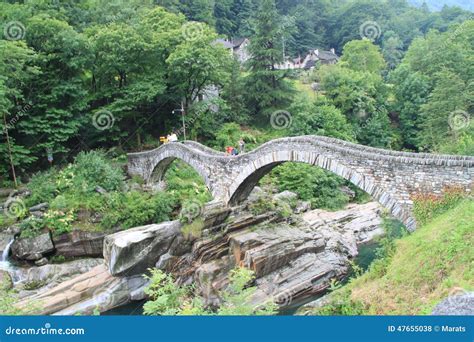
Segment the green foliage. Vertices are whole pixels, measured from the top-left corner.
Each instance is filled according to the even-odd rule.
[[[293,116],[293,122],[289,129],[291,135],[297,136],[300,135],[319,135],[333,137],[348,141],[354,141],[354,133],[352,128],[345,117],[338,108],[331,104],[323,97],[319,97],[312,103],[307,99],[303,97],[295,100],[289,111]]]
[[[343,53],[340,60],[341,65],[355,71],[359,71],[380,74],[385,67],[386,64],[378,46],[375,45],[367,39],[361,40],[354,40],[347,43],[344,47]]]
[[[151,298],[144,304],[144,315],[177,315],[180,313],[183,303],[189,300],[190,288],[186,286],[177,286],[174,281],[171,275],[167,274],[160,270],[152,268],[150,276],[144,276],[150,280],[150,285],[145,289],[145,293]]]
[[[22,221],[20,225],[21,231],[21,237],[24,238],[29,238],[36,237],[42,234],[43,231],[45,227],[45,221],[42,219],[33,216],[30,217]]]
[[[195,200],[201,203],[205,203],[211,200],[212,198],[202,178],[192,167],[181,161],[177,161],[172,163],[172,164],[167,171],[165,177],[165,181],[167,186],[166,191],[173,197],[177,197],[178,201],[182,203],[188,200]]]
[[[72,224],[75,220],[75,216],[73,210],[67,212],[52,210],[48,210],[45,214],[43,220],[44,224],[47,228],[51,230],[54,236],[58,236],[62,234],[69,233],[72,229]]]
[[[10,316],[15,315],[24,315],[28,313],[18,308],[14,305],[17,300],[18,300],[16,294],[11,290],[6,290],[5,286],[4,285],[0,285],[0,315],[6,315]]]
[[[333,210],[342,208],[349,202],[349,198],[338,188],[346,184],[345,180],[329,172],[319,168],[305,164],[286,163],[274,169],[271,176],[280,191],[288,190],[297,193],[300,199],[307,201],[311,201],[313,208],[324,208]]]
[[[285,29],[276,7],[275,0],[262,0],[255,17],[255,33],[250,43],[249,53],[252,56],[248,62],[248,68],[252,71],[246,78],[246,86],[248,97],[248,105],[255,109],[255,113],[258,114],[261,120],[269,117],[272,112],[285,109],[290,103],[293,90],[290,83],[285,78],[285,72],[275,68],[275,66],[283,61],[282,53],[282,45]]]
[[[107,199],[107,204],[101,224],[102,228],[109,229],[117,227],[125,229],[152,223],[157,223],[169,220],[172,211],[176,203],[176,198],[168,193],[163,192],[159,192],[155,194],[150,194],[134,191],[126,193],[112,193]]]
[[[201,218],[199,218],[190,223],[188,223],[182,226],[181,231],[183,234],[185,238],[191,239],[200,238],[202,234],[202,230],[204,226],[204,220]]]
[[[28,206],[32,206],[41,203],[47,202],[51,202],[57,194],[58,188],[56,183],[57,173],[54,169],[50,169],[52,170],[37,173],[31,178],[28,184],[28,187],[32,194],[26,199]]]
[[[288,203],[287,201],[281,200],[275,200],[265,196],[263,196],[250,203],[248,208],[253,215],[259,215],[266,214],[270,212],[275,212],[280,218],[285,219],[290,217],[293,213],[292,204],[294,208],[294,203]]]
[[[414,204],[413,212],[419,224],[423,225],[429,222],[434,218],[455,207],[461,200],[467,196],[467,195],[463,189],[453,188],[446,188],[442,195],[425,194],[421,193],[414,196],[413,200]]]
[[[244,316],[249,315],[273,315],[277,313],[277,305],[271,301],[257,307],[252,302],[252,298],[256,291],[256,287],[248,287],[253,281],[255,276],[253,271],[242,267],[231,270],[229,277],[230,284],[229,284],[228,288],[221,293],[221,298],[223,299],[223,303],[219,308],[216,315],[223,315],[227,316],[234,315]]]
[[[276,305],[272,302],[266,303],[257,308],[252,302],[252,298],[257,288],[248,286],[254,281],[254,272],[244,268],[236,268],[229,273],[229,287],[218,295],[222,299],[222,303],[215,313],[203,307],[202,299],[193,296],[193,288],[189,286],[177,286],[172,276],[157,269],[150,270],[151,275],[145,277],[151,281],[150,285],[145,289],[145,293],[151,298],[144,304],[144,313],[147,315],[215,315],[272,315],[276,313]]]
[[[93,192],[98,185],[108,191],[114,191],[122,189],[124,179],[123,172],[117,165],[113,165],[109,159],[107,159],[104,153],[99,151],[91,151],[89,152],[82,152],[78,154],[72,167],[65,169],[65,178],[70,177],[67,173],[71,172],[72,186],[77,190],[85,192]]]

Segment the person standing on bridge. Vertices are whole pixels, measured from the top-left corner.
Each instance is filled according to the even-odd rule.
[[[245,151],[245,140],[244,142],[243,138],[240,138],[239,142],[239,146],[240,152],[241,153],[243,154]]]

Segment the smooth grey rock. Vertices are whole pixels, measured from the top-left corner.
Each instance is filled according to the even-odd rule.
[[[249,202],[254,202],[261,198],[262,197],[266,196],[266,194],[264,190],[260,187],[256,186],[251,192],[247,200]]]
[[[131,275],[144,273],[148,268],[153,267],[162,255],[166,253],[169,249],[173,240],[180,234],[181,223],[178,221],[172,221],[159,224],[154,224],[135,228],[123,231],[107,236],[104,241],[104,256],[106,265],[110,273],[115,276],[124,275]]]
[[[289,202],[297,200],[298,196],[296,193],[289,191],[283,191],[273,196],[273,199],[278,201],[279,200]]]
[[[464,293],[450,296],[439,303],[433,310],[432,315],[465,315],[474,316],[474,292],[469,292],[465,291]]]
[[[309,201],[299,201],[294,211],[296,215],[297,214],[300,214],[308,211],[311,210],[311,202]]]
[[[47,264],[48,264],[48,259],[43,257],[43,258],[40,259],[35,261],[35,265],[38,266],[43,266]]]
[[[30,238],[24,238],[16,239],[12,246],[12,253],[17,259],[34,261],[42,258],[42,256],[53,251],[54,251],[54,246],[49,233],[45,233],[36,237]]]
[[[34,206],[29,209],[30,212],[45,211],[49,208],[49,204],[47,203],[41,203],[39,204]]]
[[[101,194],[103,195],[107,194],[107,189],[106,191],[103,187],[99,186],[96,186],[95,189],[96,192]]]
[[[68,257],[103,257],[103,242],[106,234],[103,232],[91,232],[76,230],[72,232],[55,237],[52,238],[56,249],[56,254]]]
[[[24,284],[34,282],[41,283],[45,283],[45,287],[39,291],[33,291],[36,293],[50,288],[73,277],[87,272],[93,268],[103,263],[103,259],[81,259],[59,264],[48,264],[39,267],[17,268],[13,269],[11,274],[15,283],[15,287],[20,287]],[[27,295],[31,295],[31,292],[25,292],[23,296]]]

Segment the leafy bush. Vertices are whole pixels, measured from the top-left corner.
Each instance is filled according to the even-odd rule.
[[[57,210],[49,210],[45,213],[44,220],[44,225],[52,231],[53,235],[58,236],[62,234],[69,233],[72,229],[72,224],[75,219],[74,213],[72,210],[65,212]]]
[[[313,208],[324,208],[332,210],[344,207],[349,201],[348,196],[341,191],[340,187],[348,183],[345,180],[331,173],[320,168],[305,164],[290,163],[286,163],[275,168],[271,175],[273,181],[281,192],[287,190],[297,193],[300,199],[307,201],[311,201]]]
[[[51,170],[35,174],[31,179],[28,184],[28,188],[31,192],[31,194],[26,200],[26,205],[31,206],[45,202],[50,202],[56,196],[58,189],[56,181],[57,175],[57,171],[53,169]]]
[[[244,268],[236,268],[229,273],[229,287],[218,295],[224,301],[215,313],[204,308],[202,301],[199,297],[193,297],[193,288],[190,286],[177,286],[172,276],[160,270],[156,269],[151,270],[151,276],[146,276],[151,282],[149,286],[144,291],[151,299],[144,304],[144,313],[147,315],[253,315],[272,315],[276,313],[276,305],[271,301],[257,307],[252,302],[252,298],[257,288],[249,286],[254,279],[254,272]]]
[[[423,225],[450,209],[454,208],[467,195],[462,188],[451,187],[445,189],[442,195],[427,194],[421,193],[413,196],[414,207],[413,211],[419,225]]]
[[[153,195],[134,191],[127,193],[111,193],[107,200],[107,206],[105,210],[103,219],[101,223],[102,227],[108,229],[119,226],[124,229],[152,223],[162,222],[170,219],[170,215],[176,203],[176,199],[174,196],[164,192],[160,192]]]
[[[21,222],[20,226],[21,230],[21,237],[24,238],[30,238],[35,237],[41,235],[42,231],[45,227],[45,223],[43,219],[38,218],[34,216],[32,216]]]
[[[79,153],[75,159],[75,163],[71,166],[72,180],[75,189],[84,191],[85,192],[92,192],[98,185],[108,191],[113,191],[120,190],[123,185],[124,177],[122,169],[112,164],[110,160],[106,157],[104,153],[100,151],[92,151]]]
[[[189,200],[198,201],[201,203],[205,203],[210,201],[212,197],[205,184],[201,176],[189,165],[181,161],[175,161],[169,168],[164,179],[167,185],[166,191],[177,198],[181,203]]]

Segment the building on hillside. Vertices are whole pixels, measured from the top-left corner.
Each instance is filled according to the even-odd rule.
[[[276,66],[277,69],[283,70],[296,69],[300,69],[309,70],[314,69],[317,63],[322,64],[336,64],[339,58],[336,54],[334,49],[331,49],[328,51],[316,49],[309,51],[305,58],[299,57],[295,59],[289,59],[282,63]]]
[[[229,49],[229,50],[241,64],[245,63],[250,59],[250,55],[248,47],[250,43],[249,39],[245,38],[235,39],[230,41],[226,39],[217,39],[214,43],[222,44],[224,48]]]

